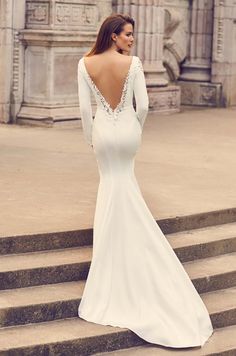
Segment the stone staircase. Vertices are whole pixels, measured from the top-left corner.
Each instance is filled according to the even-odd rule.
[[[206,305],[209,311],[214,328],[214,333],[207,343],[201,348],[188,348],[178,349],[173,349],[148,343],[129,330],[116,327],[104,326],[88,322],[76,316],[91,261],[92,253],[92,229],[74,231],[18,236],[0,236],[0,355],[14,356],[29,355],[63,355],[67,356],[74,355],[132,355],[171,355],[175,354],[182,355],[236,355],[236,209],[225,210],[167,219],[157,221],[186,270]]]

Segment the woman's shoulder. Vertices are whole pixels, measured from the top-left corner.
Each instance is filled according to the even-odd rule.
[[[78,62],[79,67],[80,66],[82,62],[84,57],[81,57]]]
[[[83,56],[79,59],[78,64],[78,69],[82,71],[83,73],[84,64],[84,60],[85,56]]]
[[[134,56],[137,63],[142,63],[141,59],[139,58],[141,57],[134,55],[136,56]]]
[[[139,56],[134,55],[133,57],[135,58],[133,58],[134,62],[134,66],[133,66],[135,74],[137,71],[142,71],[143,73],[143,65],[141,60]]]

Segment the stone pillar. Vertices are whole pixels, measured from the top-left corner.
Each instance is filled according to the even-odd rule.
[[[0,0],[0,30],[1,28],[0,37],[0,122],[5,123],[10,123],[15,121],[15,117],[21,105],[23,89],[23,48],[19,40],[19,30],[25,27],[25,0]]]
[[[148,0],[140,2],[145,5],[144,9],[140,8],[139,16],[138,37],[140,36],[140,28],[145,34],[144,40],[145,46],[141,47],[138,43],[138,55],[143,59],[147,85],[149,94],[149,101],[150,111],[159,113],[160,112],[165,113],[178,112],[180,109],[180,91],[178,86],[174,84],[169,85],[169,83],[166,77],[166,69],[163,64],[164,56],[164,37],[165,15],[164,0]],[[145,22],[144,23],[143,11],[146,10]]]
[[[166,71],[163,65],[163,47],[164,25],[164,13],[163,0],[147,0],[145,1],[140,1],[138,23],[138,27],[137,36],[138,40],[137,47],[137,55],[142,58],[144,63],[146,76],[147,84],[154,85],[158,87],[167,86],[168,82],[164,75]],[[143,34],[143,41],[140,43],[141,34]]]
[[[135,0],[131,2],[130,0],[118,0],[117,2],[115,11],[121,13],[128,14],[134,18],[135,22],[134,36],[135,38],[135,45],[132,51],[135,55],[139,56],[143,63],[149,98],[149,109],[153,112],[174,112],[179,111],[180,102],[179,97],[179,88],[176,86],[168,86],[168,81],[165,76],[166,70],[163,65],[164,35],[164,21],[165,17],[164,0]]]
[[[152,85],[161,86],[165,86],[169,83],[163,75],[166,71],[163,65],[163,47],[164,25],[164,0],[138,0],[134,1],[126,0],[118,0],[116,12],[128,14],[134,18],[135,22],[135,33],[134,31],[135,41],[134,52],[142,61],[144,65],[147,83],[151,82]]]
[[[213,43],[212,66],[212,78],[211,76],[212,83],[218,83],[222,84],[222,91],[221,106],[231,106],[236,105],[236,0],[214,0],[214,26]]]
[[[211,77],[211,62],[212,44],[213,22],[213,0],[193,0],[192,2],[190,26],[191,26],[190,44],[189,54],[186,62],[182,66],[182,73],[180,79],[184,80],[197,81],[209,82]]]
[[[111,5],[109,0],[103,0],[99,1],[92,0],[88,1],[82,0],[26,0],[26,29],[22,31],[20,38],[25,47],[25,69],[24,92],[24,100],[20,111],[17,117],[17,123],[23,124],[42,125],[51,126],[62,121],[77,120],[79,116],[78,101],[77,67],[79,59],[91,48],[96,38],[98,28],[103,19],[111,13]]]
[[[181,104],[186,105],[213,106],[220,106],[220,101],[221,85],[216,85],[211,83],[211,66],[212,46],[213,24],[213,0],[193,0],[192,3],[190,25],[191,30],[189,48],[189,54],[187,60],[182,66],[182,71],[179,83],[181,86]]]
[[[8,79],[11,78],[11,65],[8,64],[12,62],[12,47],[13,43],[12,34],[12,1],[7,2],[4,0],[0,0],[0,23],[1,29],[0,36],[0,122],[8,123],[10,119],[10,99],[11,81]]]

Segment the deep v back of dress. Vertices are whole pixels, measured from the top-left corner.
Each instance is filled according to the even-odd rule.
[[[141,141],[143,125],[148,111],[148,98],[143,68],[139,57],[133,56],[129,69],[123,83],[122,90],[115,92],[118,104],[113,108],[95,83],[85,66],[84,57],[80,59],[78,67],[78,78],[80,111],[84,134],[88,144],[92,145],[97,162],[100,178],[98,189],[93,228],[93,252],[91,265],[78,311],[78,315],[85,320],[101,324],[128,328],[147,341],[162,345],[176,347],[187,347],[203,345],[212,333],[213,329],[207,309],[184,268],[146,205],[134,173],[134,160]],[[94,120],[92,115],[91,92],[94,96],[97,104]],[[133,95],[136,102],[136,112],[133,106]]]
[[[100,97],[108,104],[114,112],[120,104],[123,98],[125,86],[126,86],[129,75],[132,68],[133,56],[128,58],[130,59],[127,65],[127,58],[126,61],[120,65],[120,55],[113,57],[107,64],[107,57],[102,56],[99,60],[99,67],[96,62],[92,64],[94,73],[94,67],[96,69],[98,80],[96,80],[93,77],[90,73],[85,62],[85,58],[83,57],[85,71],[91,83]],[[114,105],[110,102],[115,102],[116,104]],[[95,61],[97,58],[95,55]],[[106,99],[107,96],[110,99]],[[127,57],[126,55],[122,57]],[[99,84],[96,84],[98,81]]]

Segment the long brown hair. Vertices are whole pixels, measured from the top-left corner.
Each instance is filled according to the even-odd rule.
[[[92,48],[89,52],[87,52],[85,56],[92,56],[92,55],[101,53],[111,47],[113,41],[111,37],[111,33],[116,33],[118,36],[123,29],[123,27],[126,23],[130,23],[134,27],[135,22],[133,18],[128,15],[125,15],[117,13],[113,13],[105,19],[102,24],[100,28],[95,42]],[[122,50],[117,51],[121,53],[122,53]]]

